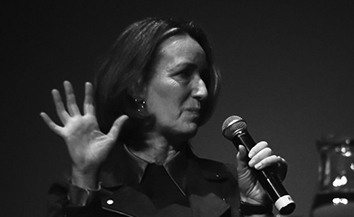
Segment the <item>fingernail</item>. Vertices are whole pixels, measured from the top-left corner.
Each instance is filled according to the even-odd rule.
[[[260,169],[262,167],[262,163],[258,163],[255,165],[255,169]]]
[[[249,166],[252,167],[253,167],[254,161],[252,158],[249,162]]]

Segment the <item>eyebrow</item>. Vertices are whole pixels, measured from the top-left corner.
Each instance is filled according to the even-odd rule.
[[[186,61],[182,61],[178,63],[174,65],[173,64],[173,68],[175,68],[188,67],[188,68],[190,67],[197,68],[199,64],[193,63],[195,62]],[[208,68],[208,64],[206,63],[204,64],[199,65],[201,66],[201,69],[206,69]]]
[[[197,64],[189,62],[180,62],[182,63],[177,63],[177,64],[170,67],[168,69],[169,72],[174,72],[185,69],[191,70],[195,70],[197,68]]]

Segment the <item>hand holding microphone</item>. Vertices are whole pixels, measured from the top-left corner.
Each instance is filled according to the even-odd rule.
[[[268,168],[264,168],[259,170],[253,168],[249,168],[254,176],[258,181],[266,192],[275,205],[278,210],[280,214],[291,214],[295,208],[295,204],[290,195],[289,195],[276,174]],[[256,143],[251,136],[247,130],[247,125],[245,121],[241,118],[237,116],[231,116],[224,121],[222,128],[222,130],[224,137],[233,142],[237,149],[239,145],[243,145],[248,155],[249,151],[256,145]],[[260,145],[263,146],[260,143],[257,147]],[[246,159],[247,162],[249,159]]]

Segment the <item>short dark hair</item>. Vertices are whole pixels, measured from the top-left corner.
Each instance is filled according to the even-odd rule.
[[[123,114],[128,114],[130,123],[140,124],[144,123],[149,117],[142,115],[137,112],[136,104],[131,93],[148,83],[152,75],[151,68],[158,51],[159,45],[165,40],[175,35],[188,35],[198,42],[205,52],[209,70],[209,75],[205,82],[208,92],[208,96],[201,112],[201,121],[199,125],[204,124],[210,117],[214,109],[218,95],[220,75],[214,64],[211,46],[203,30],[192,22],[187,22],[179,19],[165,18],[148,18],[132,24],[119,36],[109,51],[97,73],[94,80],[95,92],[94,96],[96,105],[96,113],[99,125],[102,131],[107,133],[116,119]]]

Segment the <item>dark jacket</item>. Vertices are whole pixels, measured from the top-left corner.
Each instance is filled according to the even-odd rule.
[[[188,147],[186,153],[184,177],[186,185],[185,195],[189,205],[181,205],[177,203],[158,209],[154,205],[146,195],[137,190],[134,186],[128,183],[133,180],[127,177],[132,168],[125,165],[127,159],[123,156],[118,157],[119,164],[114,163],[116,172],[110,173],[104,172],[102,176],[102,186],[101,190],[93,195],[89,203],[85,206],[78,206],[71,203],[68,199],[69,189],[68,185],[54,184],[50,190],[50,206],[48,212],[48,216],[55,217],[63,216],[72,217],[116,217],[120,216],[149,217],[160,217],[164,216],[171,217],[187,217],[192,216],[209,217],[228,216],[233,217],[238,216],[239,195],[236,170],[233,166],[206,159],[196,157]]]

